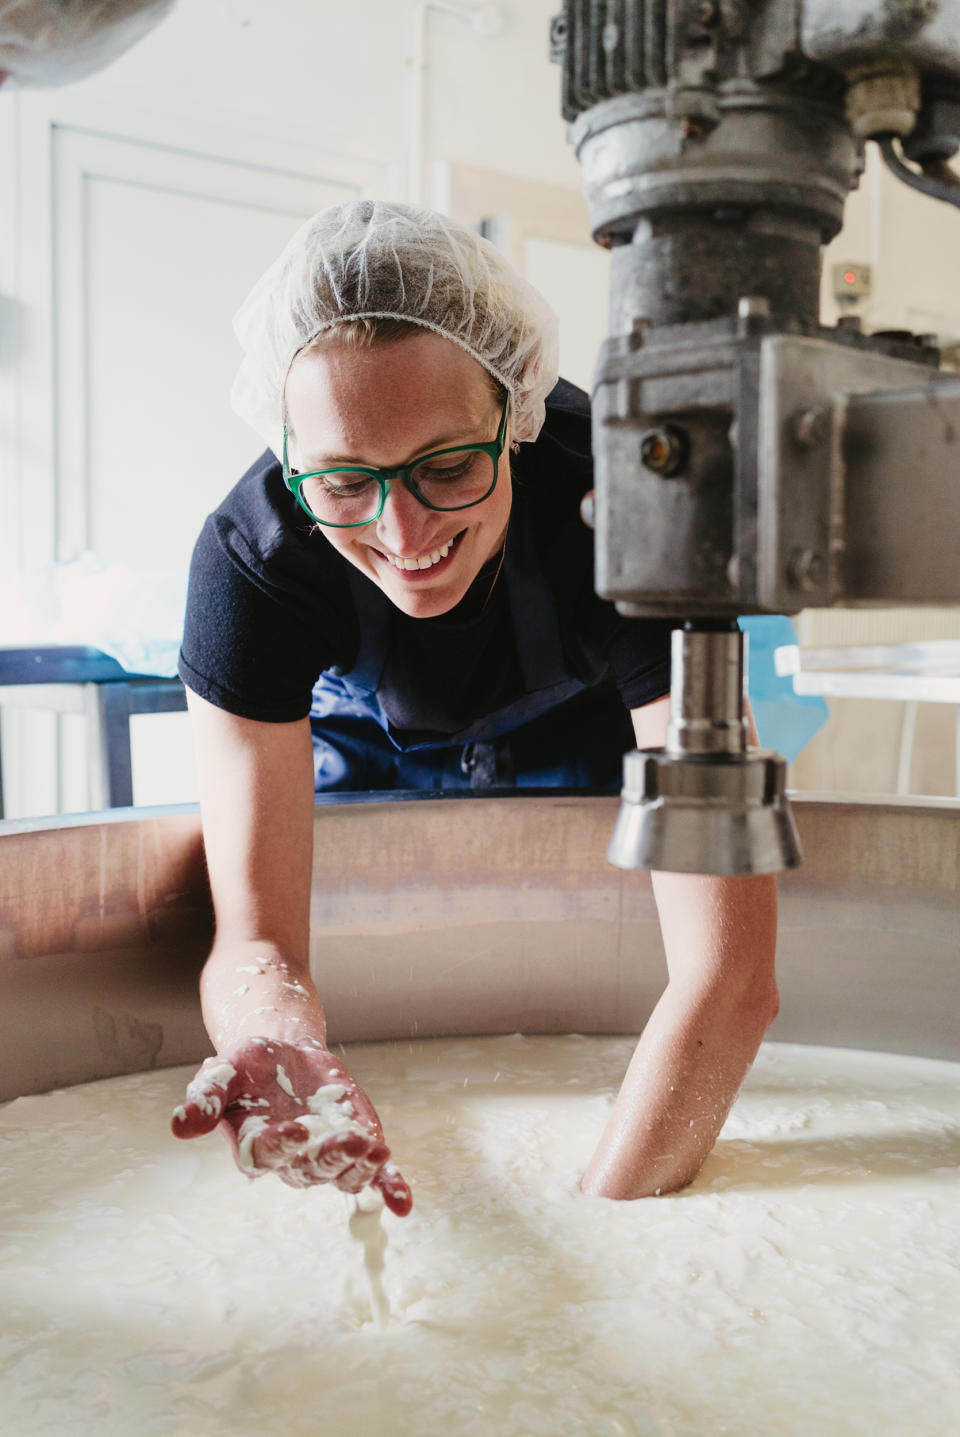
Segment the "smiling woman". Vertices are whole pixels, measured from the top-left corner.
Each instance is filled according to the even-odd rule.
[[[301,229],[254,290],[236,321],[245,354],[233,404],[271,446],[207,520],[194,554],[181,663],[195,725],[205,844],[217,919],[216,940],[202,979],[204,1015],[218,1058],[191,1086],[173,1124],[176,1136],[194,1138],[221,1124],[246,1163],[296,1185],[331,1181],[351,1192],[370,1184],[401,1215],[412,1200],[369,1100],[326,1046],[325,1013],[308,966],[314,790],[374,789],[618,788],[622,754],[636,738],[655,745],[663,735],[669,676],[669,625],[619,616],[594,590],[592,537],[580,521],[580,502],[593,483],[588,397],[555,373],[556,323],[545,303],[488,242],[432,212],[408,206],[357,202],[323,211]],[[623,1198],[667,1192],[691,1180],[709,1150],[777,1004],[773,968],[775,906],[772,880],[659,875],[658,896],[671,981],[641,1041],[599,1149],[583,1178],[584,1190]],[[336,1101],[351,1126],[317,1132]]]
[[[593,593],[592,541],[579,519],[580,500],[591,484],[589,401],[556,376],[556,320],[541,297],[486,240],[432,212],[408,206],[358,202],[322,211],[298,231],[252,292],[235,321],[245,356],[233,390],[234,406],[272,447],[208,521],[195,554],[180,674],[195,695],[241,718],[270,723],[294,722],[310,713],[316,789],[464,788],[508,785],[617,787],[620,758],[633,739],[628,711],[662,696],[669,686],[666,626],[622,619]]]
[[[321,470],[300,482],[296,495],[323,528],[323,535],[344,558],[381,588],[398,610],[414,618],[432,618],[450,611],[464,597],[483,565],[504,548],[511,503],[509,463],[503,452],[509,437],[507,402],[495,403],[481,364],[440,336],[412,325],[410,337],[360,351],[334,342],[309,350],[293,361],[286,385],[287,414],[294,434],[293,448],[300,470]]]

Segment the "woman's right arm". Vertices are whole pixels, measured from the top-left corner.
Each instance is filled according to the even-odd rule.
[[[295,1037],[297,1027],[325,1041],[325,1020],[322,1005],[309,980],[309,909],[312,860],[313,784],[311,734],[308,720],[274,724],[237,717],[187,692],[197,758],[205,849],[216,918],[216,937],[201,983],[204,1020],[216,1048],[254,1034],[279,1038]],[[285,981],[307,988],[307,997],[282,986]]]
[[[389,1156],[375,1110],[340,1061],[327,1050],[325,1014],[309,968],[309,926],[314,807],[312,743],[309,722],[263,723],[229,714],[188,691],[199,775],[204,840],[216,922],[215,940],[200,982],[204,1021],[218,1055],[203,1065],[172,1125],[177,1136],[196,1137],[224,1121],[240,1167],[252,1176],[270,1169],[295,1186],[331,1180],[351,1192],[373,1181],[395,1212],[409,1210],[409,1188],[387,1162]]]

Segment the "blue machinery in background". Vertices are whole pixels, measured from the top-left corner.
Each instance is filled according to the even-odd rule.
[[[830,709],[820,696],[796,694],[791,676],[781,676],[776,671],[774,653],[776,649],[799,643],[791,619],[781,615],[760,615],[739,618],[740,628],[748,638],[748,693],[761,745],[778,751],[790,764],[794,761],[827,720]]]

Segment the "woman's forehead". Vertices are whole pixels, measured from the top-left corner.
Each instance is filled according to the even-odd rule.
[[[348,390],[354,387],[366,388],[374,383],[380,390],[392,391],[428,385],[439,398],[448,392],[452,395],[482,395],[484,389],[490,390],[490,377],[479,362],[459,345],[443,336],[426,330],[399,339],[362,344],[345,338],[334,338],[315,347],[308,347],[295,356],[288,373],[285,389],[288,405],[295,393],[309,394],[319,389]]]
[[[333,345],[297,356],[285,384],[288,425],[297,438],[302,461],[332,457],[376,464],[403,462],[407,456],[451,442],[487,439],[491,412],[498,408],[488,376],[478,362],[450,342],[432,334],[419,338],[363,348],[352,345]]]

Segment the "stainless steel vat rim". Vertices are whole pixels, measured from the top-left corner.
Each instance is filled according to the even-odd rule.
[[[457,801],[488,803],[521,800],[612,799],[607,791],[553,788],[533,788],[482,792],[430,790],[320,794],[315,797],[315,808],[381,804],[387,806],[397,803],[440,801],[446,803]],[[0,820],[0,836],[146,820],[199,813],[199,804],[145,806],[6,820]],[[828,804],[843,807],[868,807],[903,812],[955,811],[960,817],[960,798],[949,796],[905,796],[852,792],[793,790],[788,788],[786,792],[791,803],[799,807]]]
[[[430,801],[461,801],[486,803],[511,798],[602,798],[610,796],[607,791],[566,788],[533,788],[529,789],[496,789],[488,792],[464,790],[413,790],[338,792],[316,794],[314,808],[343,807]],[[199,803],[130,807],[0,821],[0,838],[5,834],[39,832],[55,829],[70,828],[199,813]]]

